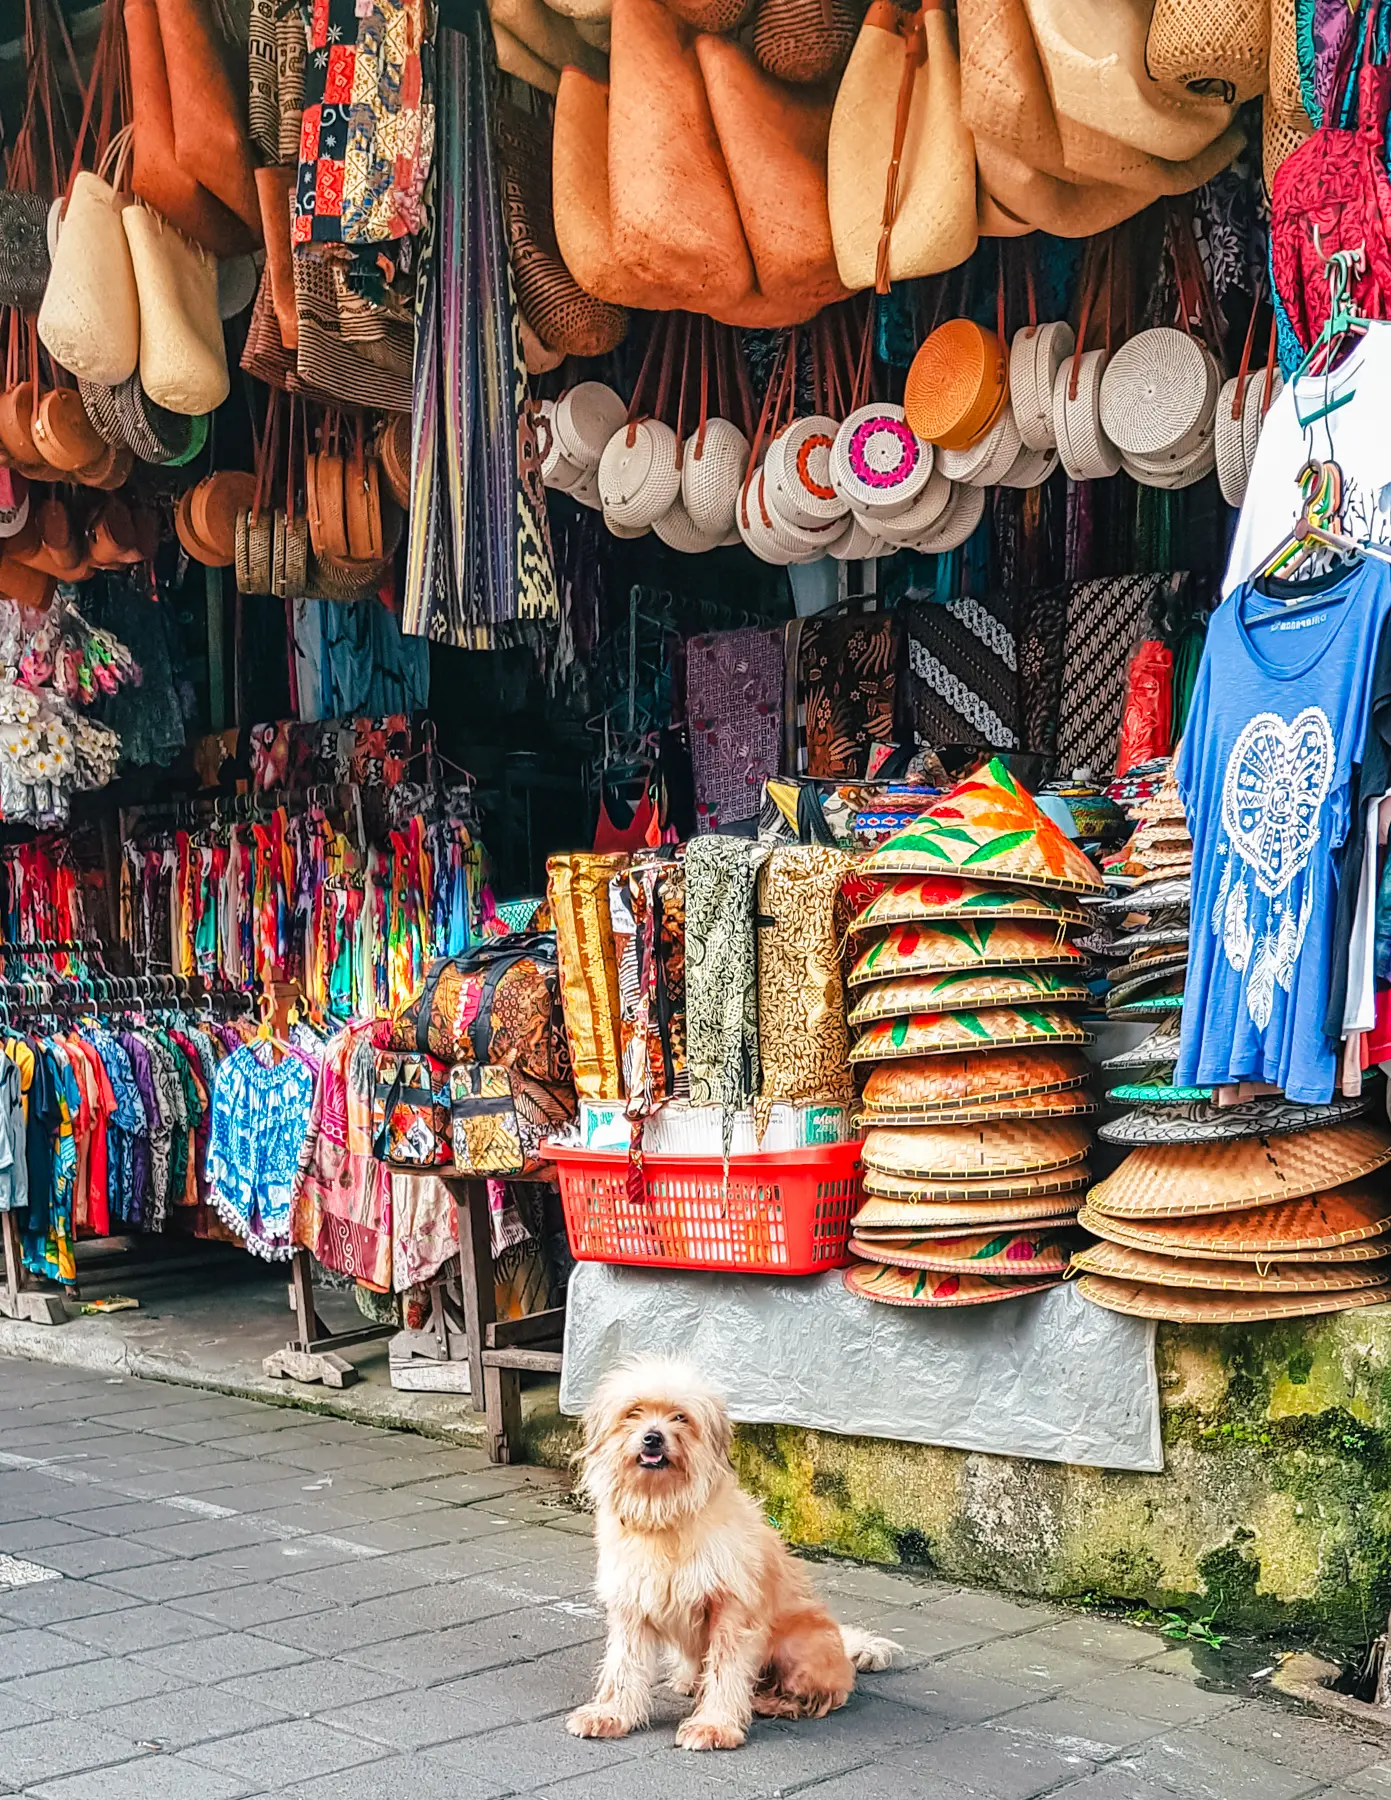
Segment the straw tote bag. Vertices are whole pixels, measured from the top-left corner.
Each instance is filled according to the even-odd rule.
[[[718,138],[730,175],[744,236],[752,255],[759,297],[767,304],[769,324],[798,324],[847,296],[838,274],[827,203],[826,164],[832,100],[825,88],[794,87],[772,80],[733,39],[703,35],[696,39],[696,50]]]
[[[100,176],[82,170],[73,183],[38,320],[38,336],[55,361],[75,375],[113,387],[136,372],[140,347],[140,309],[133,265],[121,217],[124,203],[120,194]]]
[[[1055,112],[1023,0],[958,0],[957,12],[960,52],[963,121],[973,134],[986,136],[1016,157],[1036,169],[1063,179],[1067,175]]]
[[[621,265],[615,252],[609,201],[608,143],[609,127],[609,88],[571,66],[562,72],[555,108],[552,159],[553,215],[558,249],[567,270],[583,291],[609,304],[652,310],[668,310],[680,307],[682,298],[664,283],[643,281]]]
[[[495,27],[501,27],[542,62],[557,71],[572,63],[599,79],[606,73],[605,57],[581,38],[572,21],[540,0],[489,0],[489,12]]]
[[[961,114],[960,72],[951,23],[939,2],[900,24],[900,14],[885,0],[873,0],[835,99],[828,150],[828,202],[839,271],[843,284],[853,292],[873,285],[937,273],[956,267],[973,253],[978,239],[974,142]]]
[[[134,269],[140,309],[139,373],[142,388],[151,401],[174,413],[196,416],[212,413],[230,393],[230,382],[217,297],[217,261],[184,238],[147,207],[135,203],[123,209],[122,220]]]
[[[613,248],[619,263],[648,287],[671,289],[686,308],[722,317],[749,297],[754,287],[754,271],[697,58],[687,30],[656,0],[614,0],[610,62],[608,165]]]
[[[1145,67],[1145,48],[1153,0],[1025,0],[1056,114],[1117,138],[1155,156],[1179,162],[1193,156],[1213,142],[1231,122],[1233,108],[1222,101],[1164,90],[1151,80]]]
[[[294,163],[256,169],[255,177],[261,209],[266,256],[265,270],[269,279],[271,295],[282,342],[286,350],[296,350],[298,342],[298,318],[294,286],[291,234],[292,198],[296,187],[298,171]]]
[[[1055,178],[1035,168],[984,136],[976,139],[976,152],[981,186],[991,199],[1016,217],[1026,220],[1031,227],[1064,238],[1086,238],[1105,230],[1143,210],[1151,199],[1143,191],[1111,184],[1074,182]]]
[[[553,96],[559,91],[559,72],[540,58],[505,27],[494,20],[491,26],[495,52],[499,70],[535,89]]]
[[[220,256],[240,254],[252,249],[255,239],[244,223],[179,164],[175,149],[172,103],[155,0],[125,0],[124,17],[134,109],[132,189],[136,195],[196,242]]]
[[[1246,133],[1241,123],[1235,121],[1208,147],[1181,163],[1151,156],[1122,141],[1067,119],[1057,120],[1068,180],[1099,182],[1137,189],[1149,200],[1191,192],[1226,167],[1246,144]]]
[[[1146,65],[1152,80],[1195,94],[1214,95],[1228,102],[1242,102],[1266,91],[1270,43],[1270,0],[1156,0],[1146,42]]]
[[[171,106],[177,164],[241,220],[256,242],[260,242],[260,214],[245,122],[215,33],[210,0],[156,0]]]

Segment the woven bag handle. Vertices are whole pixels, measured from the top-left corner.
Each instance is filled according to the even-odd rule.
[[[1034,252],[1031,240],[1025,238],[1022,252],[1024,261],[1026,293],[1027,301],[1027,336],[1033,339],[1039,328],[1037,302]]]
[[[904,52],[897,99],[892,151],[887,174],[876,263],[874,291],[881,294],[889,291],[889,266],[891,238],[900,202],[899,185],[902,156],[911,110],[917,72],[927,56],[922,7],[915,12],[901,21],[898,27],[903,39]]]
[[[1273,387],[1276,364],[1276,351],[1278,334],[1273,313],[1272,317],[1265,369],[1265,377],[1262,392],[1261,413],[1263,419],[1273,402]]]
[[[703,313],[700,317],[700,346],[699,413],[695,445],[693,454],[698,461],[702,457],[708,419],[709,381],[709,321]]]
[[[1072,360],[1068,388],[1069,401],[1078,399],[1080,366],[1095,299],[1099,288],[1099,238],[1093,237],[1088,240],[1083,256],[1082,277],[1079,286],[1080,298],[1075,348]]]
[[[747,500],[748,492],[758,465],[759,453],[769,432],[770,418],[775,418],[781,401],[781,392],[786,370],[788,340],[784,339],[779,349],[767,383],[755,433],[752,439],[740,498],[745,524],[748,519]]]
[[[854,365],[855,371],[852,386],[850,411],[854,411],[869,402],[872,373],[874,327],[876,312],[876,295],[869,294],[858,357]]]
[[[122,120],[128,112],[129,80],[121,0],[106,0],[101,29],[90,78],[85,92],[83,110],[74,142],[73,153],[64,195],[65,205],[84,160],[89,132],[92,138],[90,153],[93,162],[98,168],[102,165],[112,144],[118,101]],[[98,96],[101,101],[101,111],[94,131],[92,122]]]
[[[1217,318],[1216,308],[1197,243],[1192,202],[1171,201],[1169,206],[1170,226],[1170,242],[1183,317],[1180,328],[1192,333],[1195,320],[1201,340],[1221,368],[1223,361],[1221,332]]]
[[[676,443],[675,456],[675,465],[678,470],[682,467],[684,436],[686,393],[689,376],[691,317],[690,313],[683,313],[681,317],[682,323],[682,344],[681,367],[675,430]]]
[[[662,313],[655,317],[630,401],[627,416],[627,442],[630,449],[636,441],[636,426],[644,416],[650,416],[659,409],[663,393],[663,382],[669,378],[670,334],[672,314]],[[658,399],[655,407],[644,413],[642,401],[654,360],[658,355],[660,345],[661,371],[658,378]]]

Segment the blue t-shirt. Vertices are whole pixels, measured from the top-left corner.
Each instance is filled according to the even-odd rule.
[[[1324,582],[1324,603],[1311,608],[1308,586],[1300,613],[1282,618],[1283,605],[1247,583],[1213,613],[1176,772],[1194,847],[1191,929],[1177,1084],[1206,1086],[1246,1080],[1276,1084],[1294,1101],[1322,1104],[1335,1092],[1339,1048],[1324,1035],[1336,897],[1334,854],[1349,829],[1349,777],[1363,745],[1370,678],[1382,627],[1391,608],[1391,566],[1370,558]]]

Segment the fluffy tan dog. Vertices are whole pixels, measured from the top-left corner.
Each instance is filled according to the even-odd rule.
[[[686,1364],[648,1359],[624,1366],[606,1378],[586,1414],[581,1483],[596,1508],[597,1592],[607,1611],[608,1639],[595,1699],[568,1716],[567,1729],[579,1737],[620,1737],[647,1723],[660,1655],[667,1655],[671,1685],[697,1702],[676,1733],[676,1745],[688,1750],[733,1749],[743,1744],[752,1716],[821,1717],[846,1703],[858,1669],[886,1668],[898,1646],[836,1623],[814,1590],[807,1567],[792,1556],[751,1497],[741,1490],[729,1459],[731,1425],[724,1403]]]

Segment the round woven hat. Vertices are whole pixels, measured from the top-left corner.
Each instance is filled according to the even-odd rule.
[[[1188,959],[1186,948],[1176,953],[1169,949],[1143,954],[1109,971],[1110,987],[1108,999],[1119,1005],[1154,992],[1168,991],[1175,982],[1181,991]]]
[[[1006,1274],[1034,1277],[1065,1274],[1076,1238],[1065,1230],[1046,1228],[1021,1231],[1013,1230],[940,1238],[918,1236],[894,1242],[881,1233],[867,1238],[851,1236],[848,1247],[853,1254],[865,1260],[898,1267],[988,1275]]]
[[[959,1229],[983,1232],[1005,1224],[1017,1227],[1058,1226],[1075,1222],[1080,1198],[1079,1190],[1071,1189],[1051,1194],[1028,1194],[984,1200],[977,1199],[932,1201],[897,1195],[869,1196],[854,1221],[855,1232],[897,1228],[925,1235]]]
[[[1132,1152],[1113,1175],[1092,1189],[1087,1200],[1092,1209],[1118,1217],[1177,1217],[1233,1211],[1301,1197],[1359,1179],[1391,1162],[1391,1135],[1383,1127],[1356,1123],[1330,1126],[1282,1137],[1187,1145],[1145,1147]]]
[[[864,1100],[867,1107],[957,1106],[995,1099],[1066,1091],[1084,1086],[1091,1070],[1085,1056],[1076,1051],[1043,1049],[999,1050],[914,1062],[890,1063],[871,1071],[865,1084]]]
[[[722,539],[733,528],[735,508],[747,465],[751,445],[735,424],[721,417],[707,420],[702,442],[698,432],[687,439],[683,451],[681,473],[681,497],[692,522],[700,529]]]
[[[1054,425],[1061,462],[1068,475],[1077,481],[1107,478],[1119,472],[1122,455],[1106,435],[1100,419],[1100,389],[1107,358],[1104,348],[1085,352],[1076,362],[1077,382],[1075,396],[1072,390],[1074,361],[1070,359],[1059,368],[1054,385]]]
[[[1158,979],[1158,984],[1152,992],[1153,979],[1129,984],[1126,993],[1113,988],[1106,998],[1106,1009],[1109,1018],[1140,1021],[1172,1012],[1181,1012],[1183,1004],[1183,977],[1182,972]]]
[[[966,448],[984,435],[1001,411],[1008,396],[1009,360],[998,335],[968,319],[957,317],[938,326],[920,346],[909,369],[904,392],[905,412],[914,430],[924,441],[955,449]]]
[[[862,1297],[893,1305],[921,1307],[956,1307],[1022,1298],[1058,1284],[1062,1276],[1032,1278],[909,1270],[866,1263],[846,1269],[843,1278],[846,1289]]]
[[[681,485],[677,439],[671,428],[658,419],[644,419],[616,430],[603,451],[599,464],[599,488],[605,516],[610,522],[633,529],[649,528],[677,500]],[[555,417],[556,433],[560,436],[559,405]]]
[[[1115,1220],[1084,1205],[1080,1222],[1099,1237],[1136,1248],[1192,1257],[1234,1260],[1373,1261],[1391,1254],[1391,1199],[1376,1192],[1371,1184],[1353,1183],[1339,1189],[1235,1213],[1206,1215],[1184,1220]]]
[[[903,975],[1044,965],[1085,966],[1086,959],[1063,938],[1063,926],[1011,920],[973,919],[907,923],[892,927],[859,955],[847,980],[851,988]]]
[[[771,440],[765,463],[767,491],[783,516],[806,525],[842,518],[849,509],[849,501],[836,489],[831,476],[830,455],[839,422],[821,414],[798,418]]]
[[[858,1115],[857,1122],[863,1126],[906,1126],[975,1123],[1000,1120],[1043,1120],[1085,1117],[1098,1110],[1088,1090],[1075,1088],[1041,1095],[1003,1097],[951,1107],[931,1108],[866,1109]]]
[[[1179,1323],[1200,1324],[1237,1323],[1323,1314],[1378,1304],[1391,1296],[1391,1280],[1378,1286],[1336,1293],[1241,1295],[1176,1289],[1088,1274],[1078,1278],[1078,1290],[1088,1301],[1124,1314]]]
[[[1117,348],[1107,365],[1100,385],[1100,418],[1106,434],[1123,454],[1152,457],[1193,445],[1214,411],[1220,378],[1213,360],[1200,341],[1173,327],[1156,327],[1139,333]]]
[[[992,1208],[998,1200],[1028,1200],[1040,1204],[1047,1197],[1051,1204],[1038,1215],[1046,1217],[1063,1195],[1067,1197],[1067,1206],[1057,1206],[1057,1211],[1075,1211],[1086,1201],[1085,1189],[1090,1177],[1086,1163],[1075,1163],[1056,1170],[1022,1171],[1004,1175],[923,1177],[893,1174],[866,1166],[863,1172],[864,1191],[868,1197],[906,1202],[956,1205],[978,1203]],[[994,1217],[993,1212],[979,1214],[983,1218]]]
[[[1051,1172],[1084,1161],[1092,1138],[1086,1126],[1067,1120],[1036,1123],[1011,1121],[909,1128],[872,1128],[865,1136],[862,1152],[865,1171],[920,1180],[967,1179]]]
[[[560,452],[572,463],[583,468],[596,468],[607,445],[627,419],[627,405],[612,387],[598,381],[583,381],[568,390],[555,402],[553,425]]]
[[[1107,1099],[1117,1105],[1129,1107],[1158,1106],[1177,1106],[1195,1102],[1210,1102],[1214,1090],[1206,1087],[1177,1086],[1166,1078],[1172,1071],[1172,1065],[1149,1073],[1141,1080],[1117,1085],[1107,1091]]]
[[[830,470],[834,486],[849,505],[872,511],[898,512],[906,508],[919,494],[931,475],[934,462],[932,446],[921,440],[907,423],[903,408],[889,403],[873,403],[853,411],[839,427],[830,452]]]
[[[1107,894],[1094,903],[1097,910],[1109,916],[1124,918],[1132,914],[1151,914],[1161,909],[1191,905],[1191,875],[1177,877],[1164,877],[1132,886],[1119,893]]]
[[[1148,923],[1139,928],[1121,933],[1115,939],[1112,946],[1114,952],[1127,958],[1139,952],[1187,946],[1190,939],[1190,916],[1187,907],[1152,914]]]
[[[1018,970],[957,971],[939,975],[911,975],[873,983],[861,993],[847,1019],[852,1028],[885,1018],[945,1011],[976,1010],[983,1007],[1083,1003],[1090,999],[1089,989],[1049,970],[1022,969]]]
[[[1058,895],[986,884],[959,876],[925,876],[892,878],[849,927],[852,935],[878,927],[914,921],[985,917],[992,919],[1022,919],[1060,924],[1083,924],[1088,917],[1086,910]]]
[[[961,873],[970,879],[1078,894],[1101,891],[1104,883],[1096,868],[1044,812],[999,759],[994,759],[928,806],[927,811],[876,849],[861,865],[861,873],[872,877]]]
[[[1090,1043],[1090,1035],[1067,1014],[1048,1008],[992,1008],[985,1011],[926,1015],[877,1022],[861,1034],[850,1052],[850,1062],[868,1062],[1024,1044],[1062,1046]]]
[[[1074,1263],[1078,1271],[1119,1280],[1190,1289],[1279,1294],[1360,1289],[1387,1284],[1387,1272],[1377,1264],[1318,1264],[1270,1261],[1258,1263],[1184,1257],[1102,1241],[1078,1253]]]
[[[1139,1043],[1107,1058],[1100,1065],[1105,1071],[1116,1072],[1171,1067],[1179,1055],[1181,1022],[1177,1013],[1165,1019]]]
[[[1259,1136],[1276,1136],[1359,1118],[1368,1110],[1367,1098],[1336,1098],[1326,1105],[1308,1105],[1270,1098],[1258,1098],[1227,1105],[1213,1105],[1208,1099],[1140,1107],[1103,1126],[1098,1134],[1106,1142],[1126,1146],[1223,1141]]]

